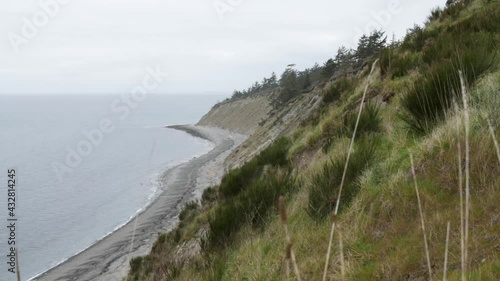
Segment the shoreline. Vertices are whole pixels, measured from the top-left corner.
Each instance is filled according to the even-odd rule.
[[[244,140],[246,136],[221,129],[191,125],[172,125],[165,128],[183,131],[193,136],[207,140],[214,144],[214,148],[209,152],[166,170],[160,177],[165,189],[148,205],[134,217],[119,228],[100,239],[85,249],[43,273],[30,280],[91,280],[120,281],[128,272],[130,258],[147,254],[150,250],[159,233],[166,232],[175,227],[178,222],[178,215],[183,205],[188,202],[200,198],[203,190],[207,187],[219,183],[224,172],[223,162],[227,155]]]

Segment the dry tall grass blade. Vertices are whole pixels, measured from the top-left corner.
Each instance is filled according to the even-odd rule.
[[[19,257],[18,252],[16,247],[15,249],[16,265],[16,269],[17,281],[21,281],[20,274]]]
[[[489,125],[489,130],[493,140],[495,147],[498,159],[500,165],[500,147],[497,138],[496,138],[494,129],[489,119],[487,119],[488,127]]]
[[[461,247],[461,275],[462,281],[466,281],[466,274],[464,254],[465,254],[465,247],[464,224],[464,213],[463,190],[463,176],[462,172],[461,139],[460,135],[461,127],[461,119],[457,114],[457,122],[456,126],[457,132],[457,136],[458,142],[457,140],[458,168],[459,191],[460,201],[460,233],[461,241],[460,239]],[[457,102],[454,103],[456,113],[459,113]]]
[[[449,241],[450,227],[450,223],[448,220],[447,227],[446,238],[445,251],[445,255],[443,273],[443,281],[446,281],[447,279],[447,272],[448,254]]]
[[[345,275],[345,264],[343,248],[343,243],[342,234],[340,230],[338,231],[339,237],[339,248],[340,254],[341,272],[341,280],[344,281],[346,280]]]
[[[300,273],[292,247],[291,238],[288,230],[287,217],[286,207],[283,196],[280,196],[279,199],[280,214],[284,228],[285,232],[287,246],[286,247],[286,258],[288,262],[287,263],[287,278],[289,277],[289,273],[288,270],[289,266],[288,261],[292,263],[297,280],[301,281]]]
[[[412,154],[410,153],[411,168],[413,176],[417,198],[418,206],[420,215],[422,231],[423,231],[424,243],[426,255],[427,263],[429,274],[429,280],[432,280],[432,270],[430,260],[430,256],[428,246],[427,238],[424,219],[419,192],[418,187],[416,176]]]
[[[294,268],[295,273],[298,281],[301,281],[300,273],[299,270],[296,260],[293,250],[294,249],[290,249],[291,261]]]
[[[469,138],[470,122],[469,113],[467,92],[464,77],[462,71],[459,71],[460,81],[461,83],[462,97],[464,109],[465,143],[465,207],[465,239],[464,258],[464,262],[465,272],[467,272],[468,262],[468,251],[469,229],[470,205],[470,153]]]
[[[370,84],[370,80],[373,73],[376,65],[379,59],[376,59],[372,65],[371,70],[367,78],[367,80],[363,94],[360,104],[359,110],[352,137],[350,143],[345,165],[340,185],[337,199],[334,213],[335,217],[338,213],[342,191],[349,162],[351,153],[353,149],[354,143],[355,138],[362,112],[364,103],[366,98],[367,91]],[[333,241],[333,237],[336,223],[335,219],[332,223],[329,242],[327,251],[325,264],[324,268],[323,281],[327,280],[326,279],[331,251]]]

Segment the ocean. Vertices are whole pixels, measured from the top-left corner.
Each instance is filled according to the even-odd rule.
[[[10,248],[13,239],[18,250],[22,280],[28,280],[80,252],[127,222],[165,188],[159,180],[159,176],[167,169],[211,150],[214,146],[208,141],[193,137],[184,132],[163,128],[167,125],[180,124],[194,124],[223,96],[207,95],[151,95],[141,102],[132,103],[114,95],[0,95],[0,280],[15,280],[15,274],[8,272]],[[15,205],[8,205],[14,193],[9,193],[8,170],[15,170]]]

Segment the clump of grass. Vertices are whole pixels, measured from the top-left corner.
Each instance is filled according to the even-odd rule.
[[[322,129],[324,137],[326,138],[322,148],[325,153],[329,150],[334,140],[338,137],[349,137],[353,134],[358,116],[357,112],[349,112],[342,118],[342,124],[338,125],[333,121],[329,122],[325,122]],[[361,114],[357,132],[361,137],[365,135],[376,133],[382,131],[382,119],[380,115],[380,107],[374,103],[368,103],[364,106],[365,108]]]
[[[494,55],[484,51],[480,48],[463,53],[452,62],[442,62],[430,68],[428,72],[414,85],[402,99],[402,106],[404,111],[400,116],[410,130],[418,134],[424,134],[429,132],[435,125],[444,120],[452,106],[454,100],[462,100],[461,91],[460,78],[458,74],[458,68],[464,71],[467,85],[473,84],[479,76],[488,70],[493,65]]]
[[[324,91],[323,96],[323,102],[326,103],[331,103],[339,99],[342,94],[352,89],[352,82],[350,79],[346,78],[342,78],[338,80],[327,89]]]
[[[492,38],[494,37],[493,33],[497,33],[500,28],[500,10],[494,5],[498,5],[492,3],[492,6],[487,6],[483,7],[472,15],[453,23],[446,28],[447,32],[460,34],[464,32],[471,32],[492,33]]]
[[[307,212],[314,220],[321,220],[327,217],[335,208],[336,201],[348,152],[337,159],[333,159],[325,163],[319,172],[313,175],[309,189],[309,198]],[[360,188],[358,180],[359,176],[375,161],[375,152],[377,143],[375,138],[371,137],[360,140],[355,147],[354,151],[351,153],[349,167],[346,172],[345,180],[345,184],[342,195],[343,208],[347,206],[351,200],[355,197]]]
[[[410,71],[422,65],[422,62],[419,54],[415,52],[409,52],[409,51],[401,53],[393,48],[387,48],[382,51],[380,57],[380,68],[382,76],[386,76],[392,79],[405,76]]]
[[[440,7],[436,7],[432,9],[430,14],[427,19],[429,23],[436,20],[439,20],[442,12],[442,9]]]
[[[466,2],[470,2],[468,1],[455,1],[455,2],[448,5],[445,8],[442,12],[443,17],[447,17],[453,19],[457,19],[461,11],[464,9],[463,6]]]
[[[401,44],[401,49],[404,51],[409,51],[418,52],[422,50],[426,46],[428,42],[443,32],[439,28],[429,29],[424,29],[417,25],[416,25],[407,31],[407,34]]]
[[[201,201],[202,201],[202,205],[205,205],[213,202],[216,201],[217,197],[217,191],[215,186],[214,186],[206,188],[204,191],[203,190]]]
[[[360,116],[359,124],[357,129],[357,133],[361,136],[366,134],[380,132],[381,130],[382,119],[380,115],[380,109],[378,105],[374,103],[367,103],[364,107],[364,109]],[[344,116],[343,121],[343,125],[340,129],[338,134],[349,137],[353,134],[355,128],[358,115],[357,112],[350,112]]]
[[[223,257],[218,257],[220,258],[216,258],[216,260],[211,262],[208,269],[208,273],[206,277],[202,280],[207,281],[219,281],[223,279],[226,269],[227,263],[225,258]]]
[[[453,61],[452,58],[459,58],[470,56],[481,61],[485,59],[484,54],[489,54],[495,51],[497,47],[497,43],[491,33],[475,32],[470,32],[460,33],[445,33],[432,39],[432,44],[426,45],[423,50],[422,61],[430,65],[444,61],[449,62],[460,63],[460,61]],[[475,56],[479,53],[483,53],[483,56]]]
[[[183,221],[190,216],[193,212],[193,211],[197,210],[199,206],[197,202],[196,201],[192,201],[187,203],[186,203],[179,214],[179,220],[182,221]]]
[[[140,271],[140,270],[143,264],[143,257],[141,256],[137,257],[132,258],[129,263],[130,267],[130,271],[134,274],[136,280],[138,279],[138,275],[133,273],[137,273]]]

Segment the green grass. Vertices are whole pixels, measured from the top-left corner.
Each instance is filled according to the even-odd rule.
[[[422,61],[419,53],[411,52],[406,52],[400,53],[395,49],[391,48],[387,48],[382,51],[380,58],[380,63],[381,75],[389,77],[391,79],[402,77],[408,74],[412,70],[416,69],[422,65]]]
[[[197,202],[193,201],[186,203],[185,205],[181,211],[179,215],[179,220],[182,221],[189,217],[193,212],[193,211],[197,210],[199,206]]]
[[[287,166],[289,162],[287,156],[290,145],[290,141],[286,138],[280,138],[275,141],[267,148],[262,151],[259,155],[239,168],[231,170],[223,177],[219,190],[220,194],[225,198],[229,198],[235,196],[247,187],[251,185],[255,178],[259,177],[265,165],[278,166]]]
[[[460,224],[458,182],[457,143],[462,142],[462,161],[465,157],[463,132],[456,133],[456,118],[463,115],[463,108],[458,113],[452,112],[454,99],[461,103],[458,69],[464,72],[470,94],[471,131],[470,136],[471,231],[468,274],[471,280],[500,280],[498,245],[500,230],[497,205],[500,199],[500,167],[484,117],[488,116],[496,129],[496,136],[500,139],[499,97],[498,46],[498,3],[485,0],[475,0],[465,6],[453,5],[434,15],[425,29],[416,29],[398,46],[381,54],[380,73],[376,72],[369,90],[377,89],[379,95],[371,95],[362,114],[358,133],[347,171],[338,218],[338,230],[342,231],[347,269],[347,280],[427,280],[426,262],[415,192],[409,162],[409,153],[413,154],[430,247],[434,281],[442,276],[445,231],[447,222],[451,222],[448,280],[460,280]],[[183,209],[182,220],[177,229],[159,236],[150,254],[132,262],[128,280],[264,280],[284,280],[285,236],[277,208],[277,198],[283,194],[287,200],[288,228],[303,280],[321,280],[331,223],[327,218],[334,208],[347,155],[346,148],[356,120],[358,103],[367,74],[366,69],[346,80],[334,82],[332,86],[315,92],[318,96],[332,90],[329,98],[313,115],[298,124],[300,129],[287,131],[293,140],[279,139],[248,163],[226,175],[221,186],[208,189],[202,194],[202,206],[188,206]],[[334,237],[328,280],[341,280],[337,231]],[[202,252],[178,264],[180,246],[202,240]],[[396,93],[390,103],[376,103],[387,91]],[[167,277],[157,274],[166,271]]]
[[[357,136],[362,136],[366,134],[381,132],[381,128],[382,120],[380,116],[380,109],[378,105],[374,103],[366,103],[363,108],[360,118],[357,130]],[[352,137],[355,127],[358,116],[358,112],[356,110],[345,115],[343,119],[343,125],[339,131],[339,135],[348,137]]]
[[[311,218],[317,220],[321,220],[327,217],[335,207],[336,202],[347,156],[346,152],[340,157],[326,162],[320,170],[320,171],[312,176],[311,184],[309,188],[309,199],[307,211]],[[350,202],[358,192],[360,187],[359,182],[359,176],[375,162],[375,153],[377,142],[374,137],[362,139],[357,143],[351,156],[345,179],[344,187],[342,193],[340,210],[344,209]]]
[[[472,86],[479,77],[494,65],[495,59],[495,55],[480,47],[476,48],[461,52],[458,56],[454,57],[451,62],[444,61],[434,65],[413,86],[408,89],[408,93],[404,96],[401,103],[404,111],[400,116],[410,130],[421,135],[427,133],[447,117],[448,113],[453,107],[453,100],[460,104],[462,99],[461,86],[459,74],[459,69],[463,72],[467,86]]]
[[[325,139],[323,146],[323,151],[327,152],[335,141],[339,138],[345,137],[349,138],[352,137],[358,116],[358,111],[350,111],[342,118],[342,122],[339,126],[334,120],[328,120],[323,123],[322,132]],[[361,114],[356,136],[361,137],[368,134],[377,133],[382,131],[382,119],[380,115],[380,106],[374,103],[366,103]]]
[[[217,191],[215,186],[214,186],[206,188],[204,191],[203,191],[201,200],[202,204],[202,205],[206,205],[216,201],[217,199]]]
[[[207,239],[204,243],[204,247],[208,250],[227,246],[231,241],[234,235],[244,223],[249,223],[254,226],[260,226],[265,220],[270,210],[276,207],[279,196],[287,195],[296,190],[300,184],[290,170],[277,170],[269,169],[267,173],[253,183],[238,196],[224,202],[217,207],[213,216],[210,220],[209,232]]]
[[[347,78],[341,78],[334,83],[328,88],[324,91],[323,96],[323,102],[326,103],[331,103],[339,99],[342,94],[345,94],[351,90],[352,90],[353,85],[351,80]]]

